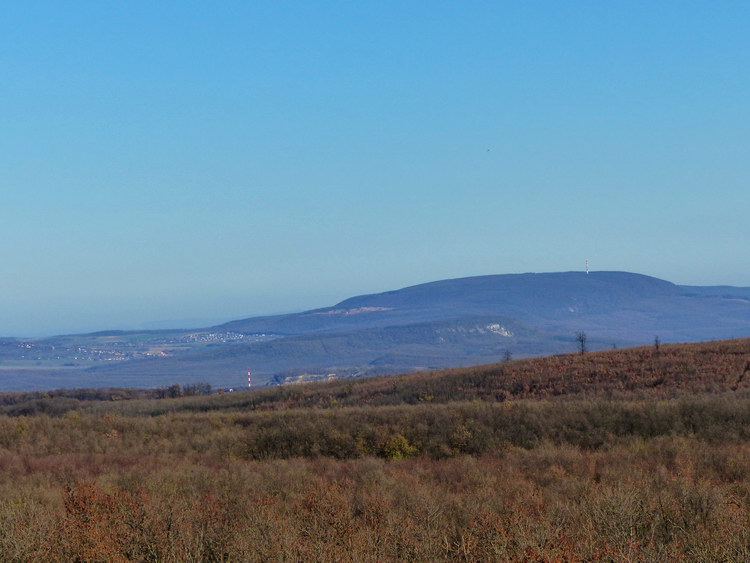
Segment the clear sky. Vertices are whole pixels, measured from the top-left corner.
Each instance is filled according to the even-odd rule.
[[[681,284],[750,285],[750,3],[743,1],[589,1],[441,2],[29,1],[0,1],[0,335],[33,335],[106,328],[130,328],[162,320],[223,319],[330,305],[346,297],[440,279],[483,274],[582,270],[587,257],[595,270],[624,270],[657,276]]]

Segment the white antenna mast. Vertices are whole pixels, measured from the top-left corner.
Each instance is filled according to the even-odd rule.
[[[589,265],[588,260],[587,258],[585,262],[586,269],[586,273],[588,276],[589,272]]]

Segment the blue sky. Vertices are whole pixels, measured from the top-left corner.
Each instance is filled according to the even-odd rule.
[[[484,274],[580,270],[588,257],[593,269],[635,271],[683,284],[750,286],[750,72],[750,3],[737,1],[585,2],[122,2],[106,1],[34,2],[0,2],[0,251],[5,267],[0,282],[0,335],[23,335],[138,326],[161,320],[225,319],[329,305],[346,297],[445,278]]]

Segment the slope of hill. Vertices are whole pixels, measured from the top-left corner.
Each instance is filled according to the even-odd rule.
[[[750,336],[750,288],[680,286],[652,277],[624,272],[560,273],[497,275],[438,281],[378,294],[353,297],[331,307],[294,314],[244,319],[209,328],[189,331],[87,335],[33,342],[37,348],[63,342],[72,352],[81,348],[76,342],[84,340],[91,352],[85,362],[59,359],[48,362],[17,359],[10,353],[0,367],[0,389],[23,389],[77,386],[154,386],[203,380],[219,386],[242,386],[246,369],[251,366],[257,385],[297,377],[326,377],[332,373],[340,377],[409,371],[492,362],[509,352],[516,358],[574,351],[576,331],[585,331],[591,350],[647,344],[657,336],[664,342],[692,341]],[[0,352],[9,347],[17,354],[18,342],[8,341]],[[139,350],[122,357],[123,350]]]
[[[605,314],[640,301],[680,297],[683,293],[679,286],[652,277],[622,272],[564,273],[493,275],[437,281],[387,292],[350,298],[332,307],[291,315],[246,319],[227,323],[216,328],[241,332],[259,332],[263,330],[288,334],[301,334],[313,331],[326,331],[399,324],[409,324],[437,319],[456,318],[494,314],[504,315],[523,321],[551,322],[557,320],[568,320],[571,315],[588,315]]]

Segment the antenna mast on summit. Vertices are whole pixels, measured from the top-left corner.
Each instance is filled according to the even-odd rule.
[[[251,388],[252,386],[251,374],[251,370],[249,367],[247,371],[248,379],[248,388]]]
[[[587,276],[589,273],[589,266],[588,259],[586,259],[585,264],[585,269]]]

